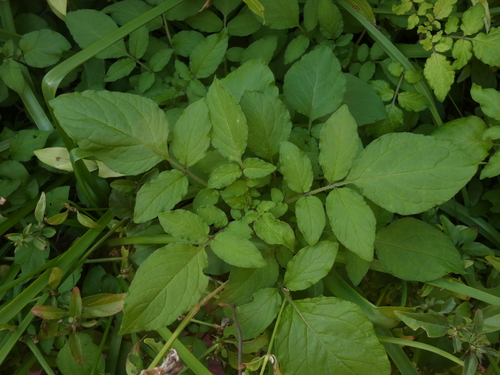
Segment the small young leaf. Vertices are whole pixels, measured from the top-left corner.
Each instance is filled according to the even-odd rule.
[[[210,87],[206,98],[212,124],[212,145],[227,159],[241,163],[241,157],[246,148],[248,133],[248,129],[246,119],[239,105],[234,97],[224,85],[216,78]]]
[[[284,61],[285,64],[290,64],[295,60],[302,56],[309,46],[310,42],[308,37],[304,35],[299,35],[290,42],[285,50]]]
[[[85,227],[90,228],[98,228],[99,226],[100,225],[86,215],[83,214],[78,211],[77,214],[77,219],[79,223]]]
[[[287,100],[294,109],[308,117],[312,121],[327,114],[331,113],[339,107],[344,95],[345,89],[345,79],[341,71],[341,66],[331,50],[327,47],[320,47],[303,56],[300,61],[294,63],[285,76],[283,89]]]
[[[228,22],[227,26],[229,35],[243,37],[248,36],[254,33],[262,27],[262,25],[251,13],[247,12],[248,13],[241,13],[237,15]]]
[[[464,36],[471,35],[476,33],[481,30],[484,26],[484,22],[483,18],[485,15],[485,11],[484,7],[482,3],[478,2],[473,6],[469,8],[463,13],[462,22],[460,29],[464,32]]]
[[[22,69],[22,65],[13,59],[11,58],[5,58],[0,66],[0,77],[7,87],[16,92],[19,93],[23,92],[26,84],[23,76]]]
[[[277,47],[278,41],[278,35],[269,35],[254,42],[248,46],[242,54],[241,63],[244,63],[250,60],[255,59],[261,59],[268,65],[273,57],[275,51]]]
[[[488,163],[485,167],[481,170],[480,179],[489,178],[497,176],[500,174],[500,152],[497,151],[489,158]]]
[[[142,26],[142,27],[135,31],[130,34],[129,39],[129,50],[131,54],[138,59],[142,58],[146,51],[148,47],[149,41],[149,31],[146,26]]]
[[[203,32],[210,33],[215,33],[220,31],[223,27],[223,23],[221,19],[217,15],[210,11],[204,9],[204,11],[186,19],[185,22],[192,27]]]
[[[156,250],[142,263],[137,272],[125,299],[124,316],[119,334],[149,330],[154,330],[170,324],[175,321],[180,314],[184,313],[197,303],[208,284],[208,278],[203,274],[203,270],[208,265],[206,253],[203,249],[186,244],[174,243]]]
[[[304,25],[306,29],[308,32],[313,30],[317,25],[319,21],[318,7],[319,3],[318,1],[314,0],[307,0],[305,4],[303,9]]]
[[[136,66],[136,62],[132,59],[126,57],[122,59],[118,60],[111,65],[105,75],[104,80],[106,82],[113,82],[124,77],[128,76]]]
[[[398,94],[398,104],[403,108],[409,111],[418,112],[423,111],[428,105],[427,99],[418,92],[414,91],[415,92],[402,92]]]
[[[280,148],[280,171],[283,175],[285,180],[290,188],[292,190],[298,193],[304,193],[310,190],[313,179],[313,174],[311,162],[307,155],[306,155],[296,146],[292,143],[288,142],[282,142]]]
[[[294,233],[291,227],[286,223],[277,219],[270,213],[263,213],[265,214],[254,222],[254,229],[257,236],[269,244],[280,244],[284,245],[293,251],[295,239]]]
[[[456,0],[438,0],[434,5],[433,11],[434,13],[435,19],[443,19],[448,17],[451,13],[453,9],[453,5],[458,1]]]
[[[54,31],[47,29],[35,31],[23,35],[19,42],[19,46],[23,52],[26,63],[32,67],[41,68],[47,67],[58,62],[61,56],[62,52],[69,50],[71,45],[64,36]]]
[[[151,58],[148,63],[149,67],[155,72],[158,72],[162,70],[168,63],[174,51],[173,49],[167,48],[163,48],[155,53]]]
[[[264,177],[270,174],[276,170],[276,167],[273,165],[265,162],[260,159],[256,158],[246,158],[243,163],[243,174],[247,177],[251,179],[260,178]]]
[[[306,196],[300,198],[297,202],[295,208],[297,223],[299,229],[310,246],[315,245],[321,236],[326,224],[326,217],[322,202],[315,196]]]
[[[210,242],[210,247],[216,255],[227,263],[242,268],[257,268],[264,267],[266,263],[262,256],[260,251],[249,240],[236,235],[232,232],[222,232],[216,235],[215,239]]]
[[[103,293],[99,294],[96,294],[82,299],[82,305],[83,307],[82,316],[84,319],[100,317],[105,317],[114,315],[118,313],[123,310],[124,302],[126,295],[125,293],[118,294]]]
[[[378,257],[387,270],[400,279],[423,282],[437,279],[451,272],[461,274],[465,272],[462,259],[458,251],[447,236],[431,225],[413,218],[403,218],[394,222],[377,233],[375,245]]]
[[[260,0],[260,2],[264,8],[264,24],[273,29],[284,29],[298,27],[299,25],[299,8],[297,0]]]
[[[321,34],[328,39],[337,39],[341,34],[343,30],[344,25],[342,16],[337,6],[330,0],[319,0],[318,7],[318,19],[319,21]]]
[[[327,241],[322,241],[313,246],[309,246],[302,249],[287,263],[287,270],[284,277],[284,285],[292,291],[303,290],[315,284],[328,274],[334,263],[338,249],[338,243]]]
[[[227,31],[223,31],[218,34],[213,34],[204,39],[201,43],[198,44],[191,54],[189,67],[195,78],[206,78],[213,74],[223,60],[228,44],[228,36]]]
[[[189,211],[178,209],[177,210],[163,213],[159,215],[159,220],[161,225],[166,232],[177,238],[195,243],[202,243],[207,240],[210,229],[201,217]]]
[[[56,307],[52,306],[36,306],[31,309],[32,313],[37,316],[43,319],[50,320],[57,320],[65,318],[69,316],[69,312],[68,311],[61,308]]]
[[[241,176],[242,172],[240,167],[234,164],[226,164],[219,167],[212,172],[209,179],[208,184],[208,188],[215,189],[220,189],[230,185],[234,182]]]
[[[454,82],[454,78],[455,74],[451,67],[450,63],[444,55],[434,52],[426,61],[424,69],[424,74],[429,84],[434,91],[437,99],[442,102],[445,98]]]
[[[160,213],[170,211],[176,204],[180,202],[187,192],[188,185],[188,181],[185,175],[181,172],[177,170],[169,170],[160,173],[156,178],[142,186],[137,195],[134,213],[134,222],[141,223],[156,218]]]
[[[355,286],[359,285],[362,280],[366,275],[370,268],[371,262],[364,260],[354,253],[348,250],[346,250],[345,254],[346,268],[348,276],[351,281]]]
[[[331,115],[321,129],[319,147],[320,147],[319,162],[323,169],[325,178],[331,183],[342,179],[348,174],[354,160],[362,150],[362,144],[358,134],[358,127],[347,106],[343,105]]]

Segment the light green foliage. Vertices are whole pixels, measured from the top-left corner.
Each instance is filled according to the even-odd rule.
[[[113,82],[129,75],[136,66],[136,62],[132,59],[128,58],[123,58],[118,60],[111,65],[105,75],[104,80],[106,82]]]
[[[304,193],[310,190],[313,179],[313,173],[310,159],[296,146],[289,142],[282,142],[280,148],[280,171],[283,175],[290,189],[298,193]]]
[[[246,48],[242,55],[241,62],[242,64],[250,60],[255,59],[262,59],[267,65],[272,59],[275,51],[277,47],[278,39],[278,35],[271,35],[258,40],[252,43],[250,46]]]
[[[51,30],[46,29],[38,31],[34,31],[24,35],[19,42],[19,46],[23,52],[26,63],[31,66],[38,68],[43,68],[54,64],[59,61],[62,53],[70,49],[71,47],[70,43],[60,34]]]
[[[403,108],[410,111],[419,112],[424,110],[428,105],[426,98],[419,93],[415,91],[416,92],[403,92],[398,94],[398,104]]]
[[[241,168],[234,164],[226,164],[217,168],[210,174],[210,178],[208,182],[208,188],[219,189],[225,187],[231,184],[235,181],[240,177],[242,173]]]
[[[144,26],[130,34],[129,41],[129,50],[132,55],[137,58],[142,58],[146,51],[148,46],[149,40],[149,32],[147,27]]]
[[[342,16],[337,6],[330,0],[319,0],[318,5],[318,19],[321,33],[328,39],[337,39],[341,34],[343,30],[343,21]]]
[[[478,2],[473,6],[465,11],[463,15],[462,22],[460,27],[464,34],[465,35],[471,35],[476,33],[484,27],[484,23],[483,18],[485,14],[484,6]]]
[[[247,158],[243,163],[242,168],[243,166],[243,174],[247,177],[252,179],[257,178],[261,178],[266,176],[270,174],[276,170],[276,167],[273,165],[265,162],[260,159],[256,158]]]
[[[210,244],[211,248],[217,256],[229,264],[239,267],[246,268],[257,268],[264,267],[266,263],[260,252],[251,241],[234,233],[229,231],[230,232],[223,232],[218,234]]]
[[[452,51],[452,55],[456,60],[453,62],[452,67],[453,70],[458,70],[464,67],[468,63],[472,56],[472,43],[468,40],[460,39],[454,42]]]
[[[388,271],[397,277],[405,280],[420,281],[424,282],[437,279],[451,272],[456,273],[464,273],[463,263],[459,253],[449,238],[437,229],[431,225],[413,218],[404,218],[394,222],[377,233],[375,247],[379,258]]]
[[[228,36],[226,30],[218,34],[213,34],[209,36],[202,41],[195,47],[190,56],[190,62],[189,67],[195,78],[206,78],[213,74],[223,59],[228,46]]]
[[[295,207],[298,227],[300,231],[310,246],[315,245],[321,236],[326,224],[326,218],[323,204],[316,196],[306,196],[300,198],[297,202]]]
[[[421,313],[416,313],[401,311],[394,311],[394,312],[398,318],[399,318],[412,329],[416,330],[419,328],[423,328],[428,334],[428,336],[432,338],[437,337],[441,337],[445,335],[450,327],[448,320],[442,315],[436,313],[431,310],[430,312],[425,314]]]
[[[269,244],[281,244],[293,251],[295,239],[294,233],[291,227],[286,223],[277,219],[275,219],[273,215],[269,213],[265,213],[254,222],[254,229],[257,236]]]
[[[299,35],[290,42],[287,47],[285,52],[284,61],[285,64],[289,64],[298,58],[302,56],[309,46],[310,43],[308,38],[304,35]]]
[[[454,77],[455,75],[450,63],[444,55],[438,53],[434,53],[427,59],[424,70],[424,74],[431,87],[434,91],[436,97],[439,101],[443,101],[448,93],[454,81]]]
[[[209,231],[208,225],[203,221],[201,217],[189,211],[179,209],[174,211],[166,212],[159,215],[159,220],[161,225],[166,232],[179,239],[195,243],[202,243],[207,240]]]
[[[439,20],[448,17],[451,13],[453,9],[453,5],[458,1],[456,0],[438,0],[434,5],[434,6],[433,10],[435,19]]]
[[[493,27],[488,34],[480,33],[472,40],[474,53],[476,57],[486,64],[497,67],[500,66],[500,28]]]
[[[473,82],[471,90],[471,95],[474,100],[480,104],[483,112],[488,116],[497,120],[500,120],[500,94],[497,90],[491,89],[484,89],[480,86],[474,83]]]

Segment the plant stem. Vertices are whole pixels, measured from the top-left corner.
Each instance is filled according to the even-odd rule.
[[[261,368],[260,375],[263,375],[272,351],[274,342],[276,337],[282,315],[282,314],[287,303],[287,301],[283,299],[283,302],[280,308],[273,331],[268,347],[267,353],[265,357]]]
[[[238,375],[241,375],[243,370],[243,360],[242,362],[243,353],[242,348],[243,350],[243,343],[241,327],[239,324],[237,317],[236,311],[233,305],[228,303],[219,303],[219,306],[229,306],[232,312],[234,323],[236,327],[238,335]]]
[[[43,355],[35,344],[30,336],[25,336],[25,342],[26,344],[30,349],[44,370],[48,375],[55,375],[55,374]]]

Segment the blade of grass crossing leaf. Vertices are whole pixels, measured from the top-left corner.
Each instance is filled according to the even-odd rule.
[[[385,349],[387,353],[390,357],[402,375],[418,375],[418,373],[406,354],[402,349],[401,345],[392,344],[385,342],[381,342]],[[393,335],[390,330],[386,328],[382,328],[376,327],[375,331],[377,335],[382,335],[388,337]]]
[[[427,284],[431,285],[451,291],[469,296],[471,297],[493,305],[500,305],[500,298],[494,295],[477,289],[457,282],[453,282],[445,278],[441,278],[433,281],[427,282]]]
[[[368,20],[351,6],[344,0],[338,0],[337,2],[359,22],[362,24],[372,37],[384,50],[392,59],[400,63],[408,70],[414,70],[415,68],[405,56]],[[443,124],[435,103],[434,98],[430,89],[423,81],[413,84],[418,92],[427,99],[435,123],[439,126]]]
[[[39,364],[41,365],[45,372],[49,375],[55,375],[50,366],[43,355],[30,337],[25,340],[26,345],[30,348],[30,349],[37,359]]]

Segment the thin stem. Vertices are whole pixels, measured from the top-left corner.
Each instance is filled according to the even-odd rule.
[[[236,327],[238,335],[238,374],[241,375],[243,370],[243,343],[241,327],[239,324],[237,317],[236,311],[233,305],[228,303],[219,303],[219,306],[226,306],[230,307],[231,311],[232,311],[234,323]]]
[[[26,336],[25,338],[25,342],[26,344],[32,352],[44,370],[48,375],[55,375],[55,374],[43,355],[33,341],[30,336]]]
[[[283,300],[273,331],[268,347],[267,354],[265,357],[261,368],[260,375],[264,375],[264,372],[271,354],[273,346],[277,333],[282,315],[287,302],[286,300]]]

